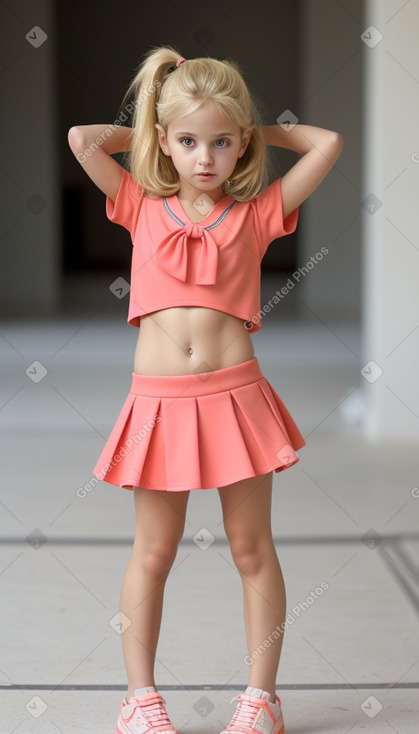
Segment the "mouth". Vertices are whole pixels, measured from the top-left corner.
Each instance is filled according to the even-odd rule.
[[[215,176],[215,174],[207,172],[204,172],[196,174],[201,178],[211,178]]]

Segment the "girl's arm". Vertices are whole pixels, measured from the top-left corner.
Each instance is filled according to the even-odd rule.
[[[302,158],[281,178],[281,189],[283,204],[283,215],[284,219],[309,196],[325,177],[332,167],[342,151],[343,145],[343,140],[340,134],[336,132],[312,126],[297,124],[288,130],[279,125],[264,126],[260,128],[264,136],[266,144],[278,146],[296,151],[302,154]]]
[[[130,138],[133,128],[116,125],[83,125],[70,128],[68,132],[68,142],[71,149],[78,161],[95,184],[108,196],[115,201],[121,178],[123,168],[117,161],[112,158],[112,154],[130,150]]]

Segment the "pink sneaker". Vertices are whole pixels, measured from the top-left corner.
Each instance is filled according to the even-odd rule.
[[[278,696],[275,697],[275,702],[273,703],[268,700],[269,694],[261,691],[261,696],[253,696],[247,693],[243,693],[233,698],[231,702],[238,699],[239,703],[237,704],[236,711],[231,722],[221,734],[284,734],[285,729],[281,706],[281,702]]]
[[[154,691],[132,697],[129,699],[124,698],[122,702],[116,728],[116,734],[179,734],[170,721],[164,705],[166,703],[159,693]]]

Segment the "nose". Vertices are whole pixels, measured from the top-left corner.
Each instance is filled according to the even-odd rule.
[[[211,163],[212,161],[212,155],[210,149],[210,147],[206,145],[202,145],[199,149],[198,160],[199,164],[203,165],[207,165]]]

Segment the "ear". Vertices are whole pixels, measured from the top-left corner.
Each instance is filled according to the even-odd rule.
[[[156,123],[155,126],[157,130],[159,142],[161,148],[163,152],[166,156],[170,156],[170,150],[168,145],[167,142],[166,134],[163,127],[160,124]]]
[[[252,135],[252,131],[251,130],[243,136],[241,144],[239,150],[238,154],[238,158],[241,158],[244,154],[250,141]]]

